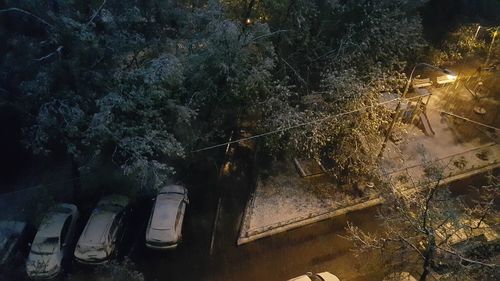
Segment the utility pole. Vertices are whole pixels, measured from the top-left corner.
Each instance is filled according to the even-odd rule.
[[[400,98],[399,99],[397,107],[396,107],[394,115],[392,120],[387,131],[380,151],[377,158],[381,158],[386,147],[388,141],[390,137],[395,124],[397,119],[398,119],[401,107],[402,101],[406,96],[410,86],[413,76],[415,69],[421,64],[416,64],[413,68],[410,74],[409,78],[407,82],[404,90]]]
[[[488,52],[486,62],[485,60],[485,65],[486,67],[490,59],[492,48],[494,44],[495,39],[498,33],[498,29],[497,27],[493,33],[493,35]]]
[[[449,75],[449,71],[440,68],[426,63],[417,63],[413,68],[411,72],[405,87],[404,91],[399,99],[399,101],[397,106],[392,120],[387,131],[380,151],[378,155],[379,160],[381,158],[386,147],[388,141],[390,137],[395,124],[399,118],[402,103],[406,98],[407,93],[408,93],[411,82],[412,82],[414,73],[417,67],[422,66],[428,67],[442,72]]]

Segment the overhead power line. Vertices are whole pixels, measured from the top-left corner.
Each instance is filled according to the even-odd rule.
[[[316,123],[320,123],[327,120],[339,117],[372,108],[376,107],[396,101],[402,100],[400,98],[397,98],[390,100],[363,107],[361,108],[332,115],[322,118],[306,122],[301,123],[291,126],[282,128],[267,132],[235,140],[206,147],[191,151],[193,153],[212,149],[224,146],[231,144],[262,137],[289,130],[305,126]]]
[[[323,118],[310,121],[287,127],[282,128],[267,132],[247,137],[210,146],[205,147],[191,151],[193,153],[204,151],[228,145],[258,138],[289,130],[294,129],[316,123],[320,123],[329,119],[331,119],[354,113],[386,104],[397,101],[401,101],[403,98],[395,98],[390,100],[374,104],[375,105],[367,106],[354,110],[348,111],[333,115]],[[470,119],[465,117],[431,107],[427,107],[432,109],[448,115],[456,117],[475,124],[489,128],[495,130],[500,130],[499,128],[476,121]],[[415,99],[415,97],[411,98],[406,98],[405,100]]]
[[[487,128],[495,130],[500,130],[500,128],[499,128],[489,125],[473,120],[456,114],[438,109],[439,108],[429,107],[428,105],[428,108],[439,112],[448,115],[453,116],[453,117],[461,119]]]

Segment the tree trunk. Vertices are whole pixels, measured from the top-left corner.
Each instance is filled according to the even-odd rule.
[[[430,272],[430,268],[434,257],[435,249],[435,240],[434,233],[435,232],[431,231],[428,234],[428,245],[424,256],[423,271],[420,277],[419,281],[426,281],[427,277]]]
[[[248,5],[246,10],[245,11],[244,15],[244,19],[245,23],[249,18],[250,20],[251,14],[251,12],[255,3],[255,0],[250,0],[249,5]]]

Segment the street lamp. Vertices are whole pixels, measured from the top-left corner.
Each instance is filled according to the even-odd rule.
[[[487,67],[488,61],[489,63],[491,53],[495,40],[496,37],[498,33],[498,28],[499,30],[498,26],[492,34],[492,38],[488,52],[487,57],[485,64]]]
[[[402,100],[405,99],[412,81],[413,79],[413,75],[416,69],[421,66],[423,67],[427,67],[432,69],[437,70],[446,74],[448,79],[453,81],[456,80],[457,76],[455,73],[447,69],[443,69],[433,65],[426,63],[416,63],[411,72],[407,82],[403,93],[402,94],[397,106],[395,110],[394,116],[387,132],[381,149],[378,155],[378,158],[381,158],[386,147],[387,141],[388,141],[400,112],[401,108]]]
[[[481,27],[479,24],[478,27],[475,33],[474,38],[475,39],[477,39],[477,36],[481,28]]]

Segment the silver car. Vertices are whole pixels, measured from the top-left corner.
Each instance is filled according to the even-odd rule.
[[[126,196],[118,195],[111,195],[101,199],[92,213],[77,243],[74,253],[75,259],[79,262],[89,264],[98,264],[107,262],[115,251],[116,242],[123,232],[123,220],[130,200]]]
[[[57,205],[46,214],[40,226],[32,243],[29,255],[26,264],[26,270],[29,277],[35,279],[46,278],[48,279],[53,278],[61,272],[63,259],[69,255],[69,251],[76,227],[76,223],[78,216],[78,211],[76,206],[72,204],[63,204]]]
[[[182,237],[182,227],[186,206],[189,202],[187,189],[179,185],[170,185],[161,189],[155,200],[154,206],[151,214],[146,232],[146,245],[148,248],[159,249],[169,249],[176,248],[180,242]]]

